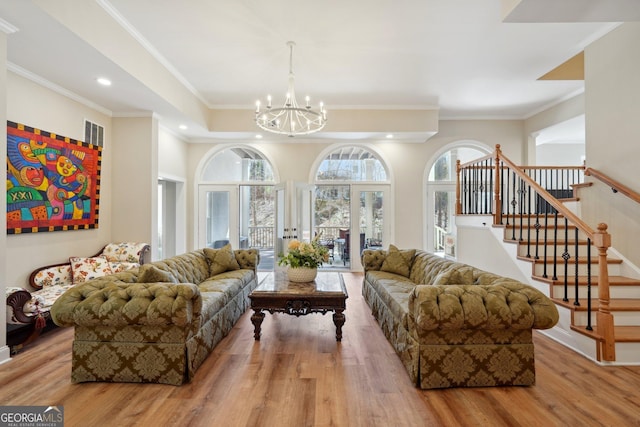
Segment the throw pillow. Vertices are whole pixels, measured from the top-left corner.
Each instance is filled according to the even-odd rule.
[[[94,278],[112,274],[112,271],[109,263],[106,257],[102,256],[98,256],[94,257],[69,257],[71,267],[72,281],[74,285],[80,283],[87,281]]]
[[[473,285],[473,271],[471,267],[465,267],[455,268],[455,267],[444,271],[437,275],[432,284],[435,285]]]
[[[210,277],[227,271],[238,270],[240,267],[235,257],[235,255],[230,244],[226,244],[226,245],[218,249],[204,248],[205,255],[209,263]]]
[[[154,265],[150,264],[145,264],[140,267],[137,282],[140,283],[153,283],[160,282],[173,283],[177,283],[177,281],[173,275],[169,272],[160,269]]]
[[[382,271],[389,272],[407,277],[409,277],[411,268],[416,251],[415,249],[409,250],[399,250],[395,245],[390,245],[387,255],[384,260],[380,270]]]

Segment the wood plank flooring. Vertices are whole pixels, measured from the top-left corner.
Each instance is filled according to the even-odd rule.
[[[70,383],[72,329],[66,328],[47,333],[8,362],[0,366],[0,405],[64,405],[65,426],[270,426],[280,427],[321,426],[602,426],[640,426],[640,367],[601,367],[540,334],[535,333],[537,382],[531,387],[476,388],[423,391],[416,389],[372,316],[360,293],[362,274],[344,274],[349,294],[342,343],[336,343],[332,316],[316,314],[298,318],[281,314],[267,315],[263,323],[261,342],[254,342],[249,310],[207,359],[191,383],[179,387],[153,384]]]

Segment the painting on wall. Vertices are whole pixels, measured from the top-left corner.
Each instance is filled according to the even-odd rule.
[[[102,147],[96,146],[17,123],[7,121],[7,234],[14,234],[85,229],[93,229],[98,227],[100,182]]]

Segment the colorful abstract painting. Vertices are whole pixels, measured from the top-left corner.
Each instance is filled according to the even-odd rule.
[[[13,234],[98,228],[98,223],[100,178],[102,147],[100,147],[9,121],[7,125],[7,234]]]

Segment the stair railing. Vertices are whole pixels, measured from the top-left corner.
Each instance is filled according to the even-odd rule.
[[[586,168],[585,175],[594,177],[602,182],[611,188],[614,193],[619,193],[623,194],[639,204],[640,202],[640,193],[635,191],[615,180],[611,178],[605,174],[595,169],[591,168]]]
[[[546,279],[551,272],[554,283],[558,280],[558,268],[564,268],[564,301],[568,302],[570,276],[569,269],[573,263],[574,305],[580,306],[579,265],[581,261],[579,239],[580,232],[586,239],[586,255],[581,258],[586,262],[587,276],[586,296],[587,312],[587,324],[585,329],[598,339],[598,359],[615,361],[615,347],[613,317],[610,311],[610,300],[607,252],[612,242],[605,223],[599,223],[596,231],[565,206],[558,198],[572,198],[571,185],[580,183],[584,176],[584,166],[570,167],[534,167],[518,166],[502,154],[499,144],[493,153],[465,164],[457,163],[456,214],[492,214],[494,225],[501,225],[511,232],[511,240],[528,241],[526,257],[538,261],[542,257],[543,275]],[[591,245],[598,249],[598,309],[596,313],[597,331],[593,332],[591,321],[592,308],[591,281]],[[552,261],[552,272],[547,271],[548,260]],[[531,253],[531,240],[534,241],[535,254]],[[550,220],[554,228],[550,233]],[[573,255],[569,252],[572,243]],[[543,254],[538,253],[541,245]]]

